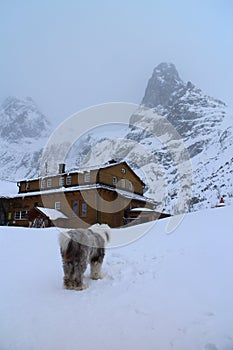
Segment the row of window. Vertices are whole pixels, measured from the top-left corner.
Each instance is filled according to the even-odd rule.
[[[51,188],[52,186],[52,178],[47,178],[49,179],[45,179],[41,180],[41,189],[47,188]],[[66,178],[66,185],[68,185],[68,186],[72,184],[72,178],[69,174]],[[90,173],[85,173],[84,177],[84,181],[87,183],[90,182]],[[60,177],[59,180],[59,186],[61,187],[65,185],[65,179],[64,177]]]
[[[126,179],[121,179],[120,182],[120,187],[125,189],[126,187]],[[133,186],[132,182],[128,181],[128,189],[132,191],[133,190]],[[113,185],[117,185],[118,181],[117,177],[114,176],[113,179]]]
[[[50,188],[52,187],[52,179],[50,178],[46,179],[48,180],[43,179],[41,182],[41,189]],[[65,182],[65,178],[64,177],[60,177],[59,180],[59,185],[60,187],[64,186]],[[84,181],[87,183],[90,182],[90,173],[86,173],[84,177]],[[71,185],[72,181],[72,177],[71,176],[67,176],[66,179],[66,185]],[[126,179],[121,179],[120,181],[120,185],[122,188],[126,188]],[[113,176],[113,182],[112,180],[113,185],[117,185],[118,181],[117,177],[115,176]],[[129,190],[133,190],[133,186],[131,182],[129,180]],[[28,187],[27,189],[29,189]]]
[[[51,188],[52,186],[52,179],[50,178],[46,179],[48,180],[43,179],[42,181],[41,179],[41,189],[47,188]],[[60,187],[64,186],[65,182],[65,178],[64,177],[60,177],[59,180],[59,185]],[[66,179],[66,185],[71,185],[72,178],[70,177],[72,176],[67,176]]]
[[[49,179],[45,179],[41,180],[41,189],[50,188],[52,187],[52,178],[47,178]],[[84,182],[86,183],[90,182],[91,179],[90,172],[85,172],[84,175]],[[59,179],[59,186],[61,187],[65,185],[65,177],[61,176]],[[66,177],[66,185],[71,185],[72,181],[72,177],[69,175],[67,176]],[[116,176],[114,176],[113,179],[113,185],[116,185],[118,181]],[[26,182],[26,190],[30,190],[30,182]],[[122,178],[121,183],[122,187],[125,188],[125,180],[123,179]],[[126,174],[126,169],[122,167],[121,172],[124,174]],[[129,189],[131,190],[132,188],[132,184],[130,183]]]

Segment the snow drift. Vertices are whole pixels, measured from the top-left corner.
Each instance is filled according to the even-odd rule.
[[[85,275],[85,283],[89,284],[89,288],[82,292],[63,290],[62,285],[62,268],[58,242],[58,230],[54,228],[46,229],[36,229],[0,227],[0,243],[1,247],[0,262],[1,283],[0,296],[0,350],[37,350],[116,349],[203,350],[233,350],[233,261],[232,206],[222,208],[213,209],[187,214],[182,222],[173,234],[167,235],[165,231],[169,219],[159,220],[152,228],[149,223],[125,229],[114,229],[112,233],[113,239],[116,243],[121,235],[144,235],[132,243],[124,246],[107,249],[106,256],[103,267],[104,279],[96,281],[90,280],[88,270]]]

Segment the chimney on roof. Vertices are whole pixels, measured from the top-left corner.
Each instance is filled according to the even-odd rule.
[[[59,166],[59,174],[61,174],[65,173],[65,164],[64,163],[60,163]]]
[[[111,159],[111,161],[110,159],[108,163],[111,164],[117,163],[117,161],[115,159]]]

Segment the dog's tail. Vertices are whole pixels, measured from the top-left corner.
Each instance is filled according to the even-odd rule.
[[[109,242],[110,242],[111,238],[111,230],[109,226],[107,224],[104,229],[104,232],[106,236],[106,241]]]
[[[110,227],[106,224],[98,224],[98,223],[89,227],[89,229],[93,232],[98,234],[101,235],[105,242],[106,243],[110,241],[111,237],[111,231]]]
[[[65,252],[66,251],[71,240],[71,238],[68,232],[64,231],[62,233],[61,231],[59,237],[59,241],[60,247],[62,252]]]

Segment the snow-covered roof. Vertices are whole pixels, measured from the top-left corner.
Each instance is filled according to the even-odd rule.
[[[101,188],[116,192],[120,195],[126,198],[136,199],[139,200],[147,202],[155,203],[153,200],[142,195],[136,194],[135,193],[124,190],[111,187],[111,186],[99,184],[91,184],[87,185],[84,185],[68,187],[67,188],[63,187],[58,188],[49,190],[36,191],[23,193],[18,194],[12,197],[22,198],[24,197],[46,195],[57,193],[66,193],[76,191],[84,191],[88,190],[99,189]]]
[[[77,168],[66,169],[64,173],[61,174],[57,173],[52,173],[42,176],[18,180],[21,181],[31,181],[38,180],[46,178],[53,177],[61,175],[67,175],[79,173],[83,173],[88,172],[92,170],[97,170],[106,168],[111,167],[125,163],[130,167],[126,161],[118,161],[114,162],[110,162],[103,164],[98,164],[86,166],[84,168],[84,166]]]
[[[19,180],[22,181],[31,181],[43,179],[48,179],[46,178],[64,175],[69,175],[79,173],[79,174],[92,171],[94,170],[98,170],[107,168],[122,164],[126,164],[134,173],[139,179],[142,183],[143,181],[140,177],[135,171],[135,170],[131,168],[127,161],[122,160],[122,161],[108,162],[104,164],[93,165],[82,167],[80,167],[76,169],[69,169],[64,172],[65,173],[59,174],[49,174],[45,176],[38,177],[34,178],[26,179]]]
[[[108,162],[104,164],[97,164],[83,167],[77,168],[79,169],[74,169],[69,171],[70,175],[72,173],[80,172],[80,173],[89,171],[94,170],[102,169],[106,168],[111,167],[125,163],[129,166],[127,162],[125,161],[111,161],[113,162]]]
[[[154,212],[154,210],[149,208],[137,207],[138,208],[134,208],[129,211],[134,212],[140,211],[143,212]]]
[[[36,207],[36,209],[37,209],[48,217],[52,220],[55,220],[60,218],[67,219],[69,218],[64,214],[58,210],[49,208],[40,207]]]

